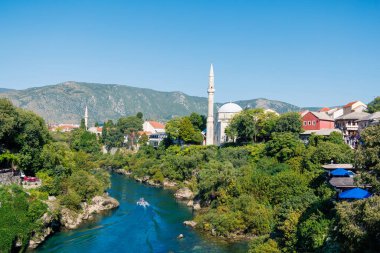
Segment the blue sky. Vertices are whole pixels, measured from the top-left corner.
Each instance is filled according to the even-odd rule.
[[[344,104],[352,100],[368,102],[380,93],[380,1],[360,0],[279,1],[265,0],[260,1],[218,0],[140,0],[136,1],[98,0],[0,0],[0,87],[22,89],[30,87],[54,84],[70,80],[90,82],[123,84],[166,91],[182,91],[191,95],[206,96],[209,63],[214,63],[215,76],[216,101],[222,102],[263,97],[287,102],[301,106],[323,106]]]

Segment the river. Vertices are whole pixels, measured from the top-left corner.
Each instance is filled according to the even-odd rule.
[[[235,252],[239,253],[247,251],[247,243],[228,243],[202,234],[182,224],[183,220],[191,220],[193,216],[191,209],[175,200],[171,191],[153,187],[138,183],[122,175],[112,174],[111,179],[112,186],[109,190],[109,194],[120,202],[119,208],[98,216],[92,221],[84,224],[76,230],[58,232],[51,237],[42,245],[33,252],[39,253],[46,252],[88,253],[97,252],[136,252],[140,253],[151,252],[223,252]],[[135,204],[141,196],[149,202],[150,206],[145,208]],[[184,235],[184,239],[176,239],[180,233]]]

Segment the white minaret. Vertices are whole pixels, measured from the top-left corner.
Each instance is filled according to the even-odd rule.
[[[88,109],[86,105],[85,110],[85,117],[84,115],[85,123],[85,128],[87,131],[88,127]]]
[[[206,145],[213,145],[214,143],[214,117],[213,113],[214,105],[214,91],[215,93],[214,84],[214,76],[213,65],[211,64],[209,76],[208,96],[208,107],[207,126]]]

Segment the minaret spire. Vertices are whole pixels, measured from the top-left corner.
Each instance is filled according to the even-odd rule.
[[[84,115],[85,123],[85,128],[87,131],[88,127],[88,109],[86,105],[85,110],[85,117]]]
[[[214,105],[214,91],[215,93],[214,84],[214,73],[213,66],[211,63],[209,75],[208,95],[208,108],[207,125],[206,144],[207,145],[213,145],[214,143],[214,117],[213,113]]]

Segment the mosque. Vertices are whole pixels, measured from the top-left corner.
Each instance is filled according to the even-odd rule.
[[[220,145],[230,141],[226,135],[225,132],[226,127],[228,126],[233,116],[242,111],[242,108],[238,105],[234,103],[227,103],[222,106],[218,109],[218,113],[217,115],[216,122],[214,122],[215,118],[214,117],[214,95],[215,91],[214,82],[214,76],[213,65],[211,64],[209,76],[208,95],[208,113],[207,117],[206,140],[206,145]]]

